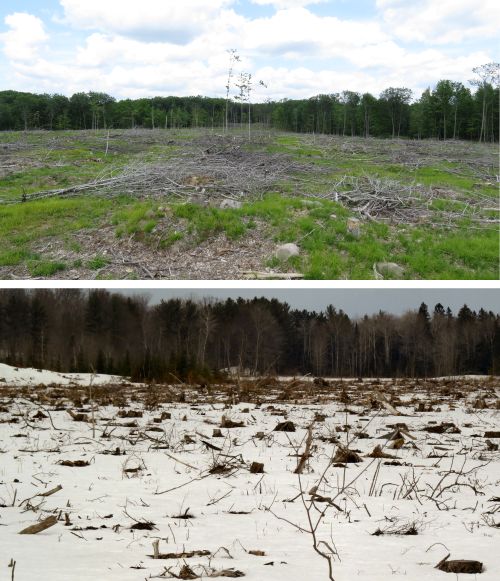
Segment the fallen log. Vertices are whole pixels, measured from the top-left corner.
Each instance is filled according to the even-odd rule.
[[[264,464],[255,461],[251,463],[250,469],[250,473],[255,474],[259,474],[264,473]]]
[[[291,280],[304,279],[304,274],[294,272],[290,273],[267,272],[251,271],[245,271],[241,274],[243,274],[244,278],[262,280],[271,280],[276,279]]]
[[[281,422],[275,427],[273,431],[296,432],[295,431],[295,426],[293,422],[289,420],[287,421]]]
[[[500,431],[486,431],[484,435],[484,438],[500,438]]]
[[[367,457],[376,458],[396,459],[394,458],[396,457],[383,451],[382,447],[378,444],[371,453],[367,455]]]
[[[461,559],[457,560],[449,560],[450,553],[434,567],[444,572],[460,574],[471,574],[482,573],[483,569],[483,563],[475,560],[465,560]]]
[[[46,492],[37,494],[36,496],[47,497],[61,490],[62,490],[62,485],[59,485],[54,488]]]
[[[400,412],[388,401],[384,395],[377,393],[376,393],[371,396],[390,413],[394,415],[401,415],[401,412]]]
[[[77,460],[73,461],[69,460],[61,460],[57,463],[62,466],[73,467],[85,467],[90,465],[90,462],[83,460]]]
[[[83,413],[76,413],[71,410],[67,410],[67,413],[71,416],[74,421],[81,422],[87,422],[88,420],[88,415]]]
[[[53,526],[57,523],[57,516],[51,516],[43,520],[20,531],[18,534],[36,534],[45,530]]]
[[[346,464],[347,463],[358,463],[362,462],[361,456],[354,451],[339,445],[338,449],[333,459],[333,462]]]

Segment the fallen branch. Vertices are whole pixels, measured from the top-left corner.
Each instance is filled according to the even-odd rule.
[[[62,485],[59,485],[54,488],[48,491],[42,493],[38,493],[33,496],[22,501],[19,506],[21,506],[25,503],[28,502],[34,498],[39,497],[47,497],[58,492],[59,491],[63,489]]]
[[[244,271],[242,274],[244,278],[263,280],[271,280],[275,279],[292,280],[303,279],[305,275],[298,273],[285,273],[271,272],[273,273],[254,271]]]
[[[302,474],[306,464],[310,456],[310,452],[313,439],[313,435],[312,430],[313,426],[311,425],[308,429],[304,452],[301,456],[297,466],[294,472],[296,474]]]
[[[51,516],[43,520],[20,531],[18,534],[36,534],[45,530],[53,526],[57,523],[57,516]]]

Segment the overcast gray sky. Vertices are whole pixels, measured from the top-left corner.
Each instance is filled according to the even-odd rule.
[[[343,309],[349,316],[354,317],[383,310],[397,315],[411,309],[416,309],[424,301],[431,311],[438,302],[451,309],[455,313],[466,303],[473,311],[482,308],[500,313],[500,290],[496,289],[305,289],[172,289],[124,289],[117,291],[127,294],[144,294],[149,296],[151,304],[159,303],[162,299],[167,299],[175,297],[201,299],[205,297],[220,299],[243,297],[248,299],[257,296],[271,298],[275,297],[281,301],[286,302],[293,308],[302,308],[310,310],[324,310],[330,303],[338,309]]]

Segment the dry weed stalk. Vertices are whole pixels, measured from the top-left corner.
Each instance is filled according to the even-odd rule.
[[[14,581],[15,577],[15,572],[16,562],[12,557],[9,563],[8,568],[10,568],[12,569],[11,574],[11,581]]]
[[[306,492],[303,486],[301,471],[297,471],[301,464],[304,465],[309,456],[313,440],[312,429],[311,425],[302,441],[295,447],[296,455],[300,457],[298,466],[295,472],[298,478],[299,492],[297,496],[287,502],[292,502],[298,498],[300,498],[306,514],[307,522],[307,526],[304,527],[285,518],[276,514],[272,509],[272,504],[265,509],[275,516],[275,517],[295,527],[296,529],[311,535],[313,550],[322,558],[326,560],[328,569],[328,577],[329,581],[335,581],[333,575],[333,565],[334,559],[338,554],[332,536],[329,542],[318,539],[318,529],[328,511],[333,507],[338,510],[342,510],[331,499],[317,495],[317,491],[326,478],[327,473],[332,463],[335,452],[335,446],[329,460],[317,483],[310,491],[310,499],[305,499]],[[299,451],[303,441],[306,441],[304,454],[300,455]],[[317,506],[315,501],[321,501],[325,503],[323,509]],[[293,444],[288,436],[290,444]]]

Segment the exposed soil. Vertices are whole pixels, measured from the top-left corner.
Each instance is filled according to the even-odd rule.
[[[249,231],[239,240],[230,240],[223,232],[197,244],[182,240],[165,249],[154,248],[154,243],[146,244],[132,236],[117,238],[115,226],[111,226],[78,232],[71,236],[70,240],[78,243],[79,251],[71,250],[68,245],[55,238],[43,239],[33,247],[34,252],[42,254],[46,260],[59,261],[69,264],[81,261],[83,266],[70,268],[55,273],[54,278],[70,280],[106,278],[119,279],[240,279],[245,277],[245,271],[271,271],[264,263],[272,256],[276,245],[263,233],[265,225],[256,223],[256,227]],[[0,278],[32,278],[26,266],[0,267]],[[109,263],[95,271],[84,265],[97,255],[104,257]]]

